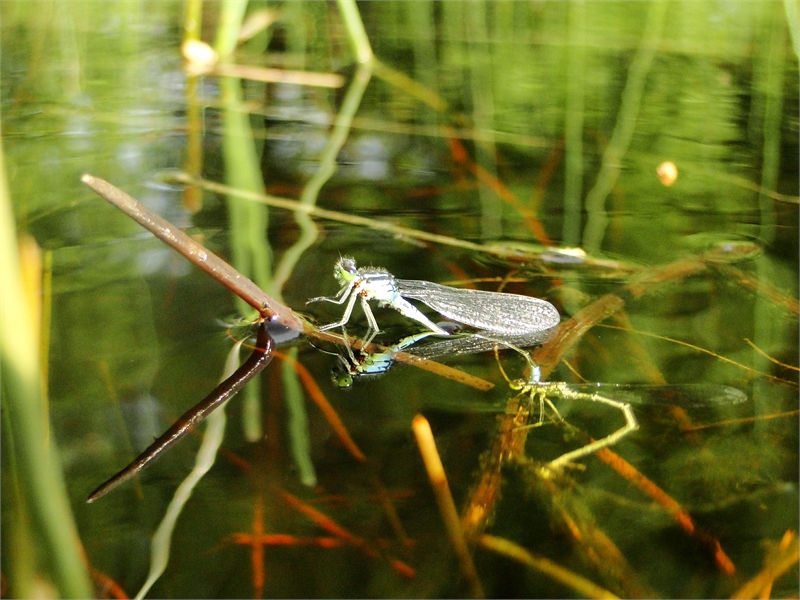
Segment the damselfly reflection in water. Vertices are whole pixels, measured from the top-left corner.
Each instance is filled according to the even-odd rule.
[[[320,327],[321,332],[346,325],[350,318],[357,299],[361,298],[361,305],[368,322],[368,329],[363,344],[368,345],[380,330],[369,305],[370,300],[378,301],[379,306],[392,308],[403,315],[424,325],[435,334],[446,336],[450,333],[434,323],[407,300],[418,300],[453,321],[479,329],[502,335],[518,335],[531,334],[552,328],[560,322],[560,315],[553,305],[541,299],[514,294],[455,288],[426,281],[397,279],[385,269],[373,267],[358,268],[354,259],[342,256],[334,267],[334,276],[343,286],[334,297],[318,297],[310,299],[307,303],[325,301],[340,305],[346,303],[344,313],[339,321]]]
[[[355,379],[378,376],[384,374],[393,366],[398,353],[404,351],[420,360],[431,360],[445,356],[475,354],[505,348],[514,350],[524,358],[533,372],[538,372],[538,368],[524,348],[540,345],[551,338],[557,332],[557,326],[524,335],[502,335],[488,331],[481,331],[473,333],[447,332],[448,337],[425,344],[419,344],[423,340],[427,341],[442,336],[433,332],[424,332],[408,336],[379,352],[367,352],[351,349],[349,345],[344,345],[345,353],[338,353],[338,360],[332,371],[333,382],[341,389],[349,389]]]
[[[538,332],[524,336],[505,336],[484,332],[444,340],[415,349],[414,345],[423,339],[437,334],[430,332],[408,336],[384,351],[370,354],[358,350],[358,358],[347,345],[347,358],[341,355],[333,373],[334,382],[341,388],[350,388],[354,378],[385,373],[392,366],[397,353],[404,350],[425,360],[445,355],[478,353],[505,347],[516,351],[527,361],[530,371],[529,380],[508,381],[512,388],[523,394],[530,393],[531,401],[538,400],[540,423],[543,419],[545,403],[549,406],[557,419],[562,420],[557,410],[548,397],[555,394],[573,400],[589,400],[606,404],[619,409],[625,417],[626,423],[624,427],[604,438],[572,452],[567,453],[550,463],[551,468],[556,469],[571,461],[616,443],[626,435],[639,427],[629,405],[624,402],[619,402],[596,393],[588,394],[573,391],[564,383],[540,383],[539,378],[539,369],[528,353],[520,347],[540,344],[550,336],[552,330],[546,330],[546,334]]]
[[[530,375],[527,379],[511,380],[503,373],[512,390],[529,397],[528,411],[538,411],[538,419],[532,426],[544,424],[546,412],[552,422],[565,423],[554,403],[558,401],[588,401],[613,407],[621,412],[625,421],[624,425],[607,436],[564,454],[549,462],[547,466],[553,470],[560,470],[566,465],[600,450],[614,445],[640,427],[630,404],[675,404],[682,407],[733,405],[746,402],[746,394],[735,388],[723,385],[703,384],[653,385],[641,384],[569,384],[562,382],[540,382],[538,367],[524,348],[545,342],[555,333],[555,329],[525,336],[503,336],[486,332],[474,334],[458,334],[426,344],[419,343],[438,336],[431,331],[408,336],[380,352],[368,353],[345,346],[346,355],[340,354],[332,373],[334,382],[341,390],[352,387],[354,380],[384,374],[393,366],[395,356],[402,351],[424,360],[437,358],[447,355],[463,355],[507,348],[514,350],[527,361]]]
[[[379,352],[366,352],[359,349],[354,352],[349,343],[342,344],[345,352],[334,353],[338,360],[334,365],[331,371],[331,377],[334,384],[340,389],[350,389],[353,385],[354,379],[383,376],[394,364],[397,354],[424,338],[437,334],[433,332],[423,332],[403,338],[396,343]],[[346,332],[343,326],[343,332],[347,341]]]

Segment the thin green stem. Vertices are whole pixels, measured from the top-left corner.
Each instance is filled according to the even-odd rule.
[[[605,205],[606,199],[616,183],[620,173],[623,159],[628,150],[632,138],[641,104],[645,84],[663,29],[668,2],[664,0],[654,0],[650,6],[641,42],[630,68],[615,126],[610,140],[603,155],[602,166],[594,186],[586,197],[585,206],[588,216],[583,238],[583,248],[588,252],[595,252],[600,249],[609,220]]]
[[[37,316],[25,290],[18,259],[14,218],[5,173],[2,151],[0,146],[0,265],[3,275],[3,283],[0,287],[0,365],[1,369],[3,417],[10,425],[7,430],[13,437],[5,447],[14,451],[15,474],[21,498],[29,517],[37,554],[45,558],[47,571],[33,575],[38,579],[50,579],[61,597],[82,598],[93,595],[69,501],[57,451],[53,440],[47,436],[46,423],[50,416],[43,412],[39,341]],[[33,581],[17,581],[13,583],[12,595],[32,588]]]
[[[355,0],[337,0],[337,4],[344,24],[348,34],[351,47],[359,64],[365,65],[370,63],[373,59],[373,52],[360,15]]]

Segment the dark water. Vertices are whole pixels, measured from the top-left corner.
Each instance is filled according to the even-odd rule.
[[[551,423],[529,430],[523,455],[507,462],[484,528],[617,594],[627,596],[729,596],[759,573],[787,530],[797,531],[798,45],[785,4],[740,2],[650,3],[361,3],[367,34],[380,64],[360,91],[352,52],[336,4],[288,3],[276,13],[277,22],[242,45],[233,63],[343,75],[344,86],[336,89],[204,77],[188,88],[179,50],[184,6],[178,3],[2,2],[2,121],[5,163],[18,234],[32,234],[49,262],[48,383],[50,425],[77,529],[89,565],[133,596],[147,579],[151,538],[177,486],[193,467],[201,436],[186,439],[134,482],[87,506],[84,498],[217,384],[230,343],[225,327],[249,313],[230,293],[78,183],[84,171],[108,179],[221,255],[291,308],[323,324],[340,318],[342,307],[304,303],[308,298],[338,291],[331,272],[340,252],[404,278],[450,283],[474,279],[475,287],[538,296],[558,306],[564,324],[611,293],[624,301],[624,309],[585,331],[548,376],[550,381],[727,385],[747,395],[741,402],[689,402],[664,395],[633,407],[641,427],[613,449],[678,504],[672,504],[594,456],[555,479],[542,476],[541,464],[581,445],[581,437]],[[404,364],[345,393],[329,385],[333,357],[298,339],[289,345],[330,402],[369,463],[361,464],[347,452],[287,362],[276,358],[249,394],[229,404],[226,436],[215,465],[195,489],[176,525],[167,569],[148,594],[153,597],[324,596],[461,596],[471,592],[451,548],[409,424],[419,411],[430,420],[457,507],[466,511],[499,439],[498,422],[513,395],[490,353],[444,358],[442,362],[495,384],[488,393]],[[166,174],[186,167],[194,133],[199,134],[203,177],[338,211],[458,240],[450,244],[339,220],[313,219],[200,189],[201,209],[185,209],[186,193]],[[484,591],[489,596],[572,597],[578,590],[480,547],[472,553]],[[556,402],[567,422],[597,439],[622,426],[621,414],[606,405]],[[386,345],[422,329],[391,310],[374,309]],[[12,590],[24,589],[13,566],[20,545],[4,526],[2,571]],[[12,447],[4,446],[3,513],[19,514],[13,487]],[[202,39],[214,40],[222,5],[204,6]],[[798,594],[796,563],[772,587],[776,596]],[[326,155],[339,156],[331,177],[313,194],[314,177]],[[501,352],[502,365],[513,379],[525,366],[515,352]],[[676,164],[678,178],[667,187],[655,172],[664,161]],[[297,430],[308,432],[307,467],[294,451]],[[547,246],[583,247],[589,258],[545,251]],[[366,322],[357,308],[347,331],[363,334]],[[262,556],[251,541],[259,531],[286,536],[266,538]],[[305,426],[287,402],[293,395],[306,407]],[[96,594],[109,593],[95,574]],[[14,429],[4,408],[4,433]]]

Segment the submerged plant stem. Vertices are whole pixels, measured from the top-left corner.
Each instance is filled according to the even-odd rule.
[[[494,536],[483,534],[479,540],[480,546],[513,559],[558,581],[588,598],[596,598],[615,599],[619,597],[609,591],[597,585],[591,581],[543,557],[535,556],[524,548],[508,540]]]
[[[429,423],[423,415],[417,415],[412,422],[412,426],[434,493],[436,497],[447,532],[459,562],[462,574],[468,582],[473,597],[480,598],[486,597],[476,571],[459,517]]]

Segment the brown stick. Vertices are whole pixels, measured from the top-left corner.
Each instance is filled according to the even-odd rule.
[[[291,310],[268,295],[253,282],[215,254],[190,238],[185,233],[139,203],[129,195],[106,181],[85,173],[81,178],[82,182],[116,207],[121,210],[160,239],[172,247],[195,265],[212,276],[230,290],[256,309],[267,320],[276,321],[289,328],[300,331],[304,331],[304,324]]]

